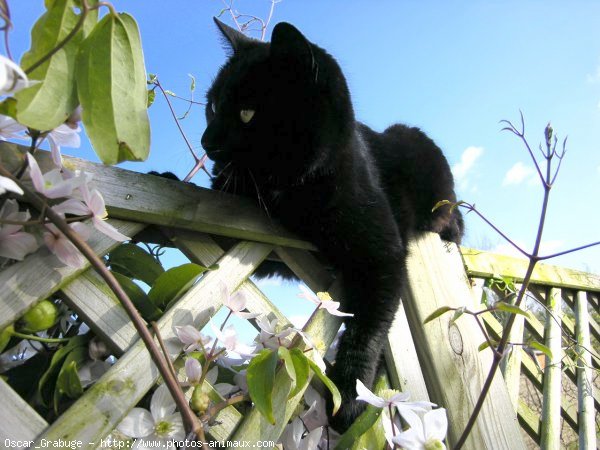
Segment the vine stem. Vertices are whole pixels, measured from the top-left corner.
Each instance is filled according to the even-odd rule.
[[[519,292],[515,304],[516,307],[520,307],[530,282],[535,266],[540,259],[539,254],[547,213],[552,185],[549,181],[552,179],[551,164],[551,156],[547,156],[546,170],[545,179],[542,174],[538,164],[533,155],[527,141],[524,136],[524,120],[521,113],[522,129],[521,133],[512,132],[519,136],[527,148],[535,162],[541,179],[544,191],[542,203],[534,246],[531,254],[527,255],[529,260],[527,269]],[[473,428],[489,392],[494,378],[508,344],[511,331],[516,318],[516,314],[511,314],[505,326],[499,343],[494,356],[493,361],[479,397],[475,405],[463,432],[455,444],[455,450],[461,449]],[[548,133],[548,126],[545,132]],[[495,228],[496,232],[501,232]]]
[[[196,164],[194,168],[187,177],[185,181],[188,181],[198,170],[201,169],[210,177],[210,173],[209,173],[203,163],[206,161],[206,155],[200,158],[196,154],[183,129],[171,103],[166,92],[165,91],[158,78],[154,79],[154,85],[157,86],[163,95],[166,101],[172,116],[175,122],[178,129],[195,161]]]
[[[40,211],[45,210],[45,215],[75,246],[88,260],[91,265],[104,280],[119,300],[139,334],[164,380],[182,416],[186,432],[193,432],[199,437],[203,444],[203,448],[206,448],[206,440],[203,427],[198,418],[191,409],[181,389],[177,380],[173,375],[167,363],[160,350],[155,343],[153,338],[144,321],[130,299],[116,279],[93,250],[69,225],[61,216],[50,208],[45,207],[46,201],[26,186],[0,163],[0,174],[15,181],[24,192],[25,199],[34,207]]]
[[[35,335],[32,335],[13,331],[9,333],[15,337],[28,340],[51,344],[56,343],[63,343],[68,342],[71,338],[46,338]]]

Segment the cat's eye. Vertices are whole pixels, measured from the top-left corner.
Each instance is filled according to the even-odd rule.
[[[246,124],[250,122],[250,121],[253,117],[255,113],[255,111],[250,109],[244,109],[240,111],[240,118],[242,122]]]
[[[211,102],[210,106],[213,114],[216,114],[216,107],[215,102]]]

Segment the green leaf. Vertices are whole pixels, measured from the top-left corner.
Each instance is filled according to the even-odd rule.
[[[331,392],[333,401],[333,416],[337,413],[341,404],[341,396],[339,391],[335,385],[321,370],[315,362],[311,359],[307,357],[306,360],[316,376],[318,377],[329,390]]]
[[[9,325],[0,332],[0,353],[2,353],[10,341],[12,337],[12,333],[14,332],[14,325]]]
[[[453,203],[448,200],[440,200],[442,201],[438,201],[434,206],[431,211],[433,212],[445,205],[448,205]]]
[[[188,74],[189,77],[191,78],[190,91],[192,94],[195,90],[196,86],[196,82],[195,78],[192,74]]]
[[[0,114],[11,117],[16,120],[17,116],[17,103],[15,98],[10,97],[3,100],[5,101],[0,102]]]
[[[550,348],[539,342],[534,340],[527,342],[527,345],[530,347],[538,350],[545,354],[548,358],[553,359],[553,354]]]
[[[148,294],[151,301],[158,307],[164,307],[177,300],[193,285],[201,274],[207,270],[207,268],[193,263],[189,263],[176,267],[172,268],[161,274],[155,281]]]
[[[59,409],[59,402],[62,396],[65,395],[72,399],[76,399],[83,393],[83,389],[81,383],[77,370],[85,361],[89,359],[88,349],[87,345],[76,347],[69,352],[64,361],[58,375],[55,387],[54,396],[54,409],[57,413]]]
[[[109,253],[109,262],[112,269],[131,278],[138,279],[151,286],[152,286],[158,276],[164,273],[164,269],[155,257],[142,248],[134,244],[127,243],[119,246]]]
[[[78,348],[84,348],[87,353],[87,346],[90,339],[89,335],[79,335],[70,339],[68,343],[63,347],[59,348],[53,355],[49,366],[39,379],[37,393],[43,404],[47,405],[48,397],[54,390],[53,380],[55,380],[59,372],[66,357],[73,351]]]
[[[454,324],[467,310],[467,308],[465,307],[461,307],[456,309],[455,309],[454,313],[450,321],[450,324]]]
[[[511,313],[513,314],[517,314],[522,315],[530,319],[531,319],[530,313],[514,305],[504,302],[500,301],[495,304],[495,306],[498,310]]]
[[[97,9],[88,13],[82,28],[59,50],[47,61],[28,74],[30,80],[42,81],[14,94],[17,101],[17,120],[24,125],[39,130],[51,130],[63,123],[78,105],[75,78],[76,58],[79,47],[89,26],[97,21]],[[34,25],[31,32],[31,49],[22,56],[20,65],[26,70],[31,67],[52,51],[74,28],[81,17],[73,11],[76,4],[75,0],[56,0],[52,2],[46,2],[47,10]]]
[[[129,277],[113,271],[113,274],[121,286],[142,316],[147,321],[157,320],[161,317],[163,312],[157,307],[139,285],[132,281]]]
[[[290,353],[291,357],[294,368],[296,379],[296,384],[290,393],[290,397],[294,396],[303,389],[304,389],[307,384],[309,380],[310,367],[308,359],[309,359],[304,352],[297,348],[291,348]]]
[[[454,309],[448,306],[444,306],[437,309],[432,313],[426,317],[423,323],[425,324],[439,317],[445,313]]]
[[[276,367],[279,359],[278,352],[268,349],[264,349],[256,356],[251,360],[247,370],[247,381],[249,394],[256,407],[263,416],[273,425],[275,424],[275,419],[273,415],[272,394],[274,383]]]
[[[147,108],[151,108],[149,107],[154,103],[156,95],[155,89],[149,89],[147,92]]]
[[[375,426],[381,416],[382,412],[382,408],[377,408],[369,404],[366,409],[356,420],[352,425],[340,438],[334,450],[345,450],[353,448],[356,441],[363,435]],[[383,446],[378,447],[371,447],[374,448],[382,448]],[[382,435],[384,433],[378,433]]]
[[[92,32],[82,44],[77,60],[76,82],[78,95],[82,106],[82,120],[95,152],[105,164],[114,164],[126,160],[141,161],[148,157],[150,142],[150,129],[147,111],[147,96],[144,60],[138,28],[134,19],[126,14],[108,14],[95,26]]]

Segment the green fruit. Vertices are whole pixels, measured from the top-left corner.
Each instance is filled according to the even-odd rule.
[[[56,323],[58,319],[58,309],[54,303],[48,300],[43,300],[37,304],[23,315],[20,321],[20,328],[22,331],[32,333],[42,331],[48,329]]]

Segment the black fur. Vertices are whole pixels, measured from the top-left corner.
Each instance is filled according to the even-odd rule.
[[[354,317],[346,321],[347,329],[341,341],[336,363],[329,373],[343,395],[342,409],[331,421],[338,431],[344,431],[364,408],[364,403],[355,401],[357,378],[371,388],[384,340],[397,308],[405,274],[406,240],[414,231],[429,230],[440,233],[443,238],[459,243],[463,232],[463,223],[459,212],[446,206],[431,213],[432,207],[440,200],[456,201],[452,175],[446,159],[436,144],[417,128],[393,125],[381,134],[356,121],[345,79],[336,61],[322,49],[306,40],[296,28],[286,22],[275,25],[270,44],[253,40],[216,21],[233,53],[218,74],[207,95],[207,128],[202,138],[202,145],[214,163],[213,188],[254,198],[267,213],[301,236],[314,243],[343,276],[343,310],[354,313]],[[252,120],[245,124],[240,118],[240,110],[255,110]],[[276,270],[272,264],[264,273],[269,274]]]

